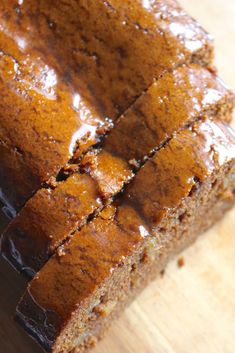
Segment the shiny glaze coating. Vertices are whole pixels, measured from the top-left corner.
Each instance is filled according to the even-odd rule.
[[[205,31],[172,0],[154,1],[147,7],[140,1],[127,1],[124,6],[123,1],[84,0],[22,1],[10,0],[0,2],[0,87],[2,94],[0,109],[0,140],[9,148],[9,155],[1,159],[2,165],[0,176],[1,186],[5,195],[18,209],[38,187],[51,176],[55,176],[71,157],[76,147],[80,153],[96,142],[96,133],[100,134],[100,127],[107,117],[114,120],[150,85],[154,78],[158,78],[164,72],[192,59],[203,64],[210,64],[212,55],[211,39]],[[28,187],[21,190],[16,189],[14,196],[10,190],[21,181],[23,176],[28,183]],[[12,175],[6,177],[5,171],[15,160],[21,169],[16,170]]]
[[[229,121],[231,118],[231,112],[235,104],[234,95],[224,84],[219,77],[207,70],[197,65],[190,65],[189,67],[183,66],[175,70],[171,73],[167,73],[152,85],[119,120],[117,125],[111,131],[108,138],[104,143],[104,148],[111,153],[119,156],[127,162],[132,163],[142,161],[153,151],[166,142],[174,132],[191,123],[197,118],[205,114],[225,119]]]
[[[117,116],[123,111],[127,109],[131,102],[150,85],[154,77],[159,77],[165,70],[172,69],[177,64],[191,61],[192,55],[199,61],[210,64],[211,38],[200,26],[200,25],[184,12],[175,0],[163,0],[152,1],[147,8],[141,0],[129,1],[112,0],[108,1],[80,0],[25,1],[20,6],[15,0],[9,0],[7,6],[4,1],[0,8],[4,35],[8,34],[13,37],[23,51],[29,50],[42,58],[48,66],[53,68],[58,74],[60,79],[65,79],[72,84],[74,91],[83,88],[81,95],[91,103],[98,99],[94,104],[101,113],[111,117]]]
[[[215,123],[208,120],[204,122],[198,122],[190,129],[184,130],[174,137],[167,146],[159,151],[141,170],[128,188],[126,193],[112,206],[102,212],[98,218],[88,224],[54,255],[37,275],[29,285],[25,295],[17,308],[17,316],[26,328],[46,350],[52,349],[57,338],[72,318],[74,313],[83,310],[83,305],[89,298],[112,274],[124,262],[126,257],[132,254],[139,245],[144,243],[146,238],[152,237],[156,239],[155,248],[163,246],[166,234],[161,232],[161,228],[164,221],[169,221],[169,215],[180,209],[182,203],[196,187],[201,187],[212,174],[217,175],[218,171],[228,163],[235,165],[235,134],[230,127],[221,122]],[[235,183],[233,179],[233,187]]]
[[[20,217],[17,216],[14,221],[15,227],[15,234],[17,237],[17,246],[14,246],[13,241],[5,243],[5,250],[12,254],[11,260],[16,267],[32,276],[35,274],[34,270],[41,267],[41,264],[47,261],[50,253],[61,244],[61,239],[66,239],[75,225],[80,226],[86,222],[87,214],[91,214],[102,206],[102,201],[96,183],[88,175],[75,173],[64,182],[60,182],[55,189],[41,189],[33,196],[33,202],[29,201],[21,211]],[[23,216],[24,222],[20,222]],[[31,233],[31,237],[26,236]]]
[[[228,161],[234,159],[235,155],[235,134],[233,130],[222,122],[207,121],[203,122],[198,121],[190,128],[182,131],[165,147],[150,160],[146,164],[139,172],[126,191],[123,202],[131,206],[138,211],[147,224],[154,229],[162,224],[164,218],[168,222],[171,211],[179,206],[182,200],[196,187],[204,182],[206,178]]]
[[[74,164],[75,174],[62,182],[55,183],[55,189],[42,189],[31,198],[6,230],[3,236],[1,250],[3,256],[19,270],[31,275],[38,271],[60,244],[70,237],[77,228],[83,226],[89,217],[105,206],[134,176],[132,168],[136,166],[138,159],[142,161],[155,150],[159,149],[176,132],[190,124],[204,114],[219,117],[223,114],[222,118],[231,118],[231,110],[234,104],[234,96],[224,85],[219,78],[207,70],[192,64],[190,67],[181,67],[170,73],[166,74],[151,86],[119,120],[114,128],[103,142],[100,150],[94,150],[86,155],[82,160],[79,167]]]

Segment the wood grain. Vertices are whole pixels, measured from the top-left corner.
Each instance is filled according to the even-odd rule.
[[[203,236],[190,248],[183,255],[185,266],[179,268],[176,260],[169,265],[163,278],[154,281],[126,311],[120,320],[113,325],[106,338],[94,349],[94,353],[204,353],[235,353],[235,210],[227,215],[224,220]],[[235,0],[181,0],[182,5],[207,28],[216,37],[216,63],[221,75],[235,91]],[[34,344],[14,322],[12,318],[16,304],[23,291],[25,284],[20,277],[1,260],[0,265],[0,353],[42,353],[41,349]]]

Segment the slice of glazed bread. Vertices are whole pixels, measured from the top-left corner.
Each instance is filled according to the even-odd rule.
[[[123,4],[123,1],[83,0],[40,0],[26,1],[19,5],[16,0],[0,2],[0,88],[2,97],[0,105],[0,149],[1,159],[0,180],[2,200],[8,202],[18,210],[33,193],[45,182],[60,171],[73,156],[75,150],[77,155],[82,153],[99,139],[100,134],[105,132],[105,118],[116,120],[151,84],[154,78],[158,78],[165,72],[185,63],[193,62],[208,66],[212,59],[212,38],[202,29],[198,23],[185,13],[175,0],[152,1],[148,8],[136,0]]]
[[[15,268],[32,276],[38,271],[59,246],[71,236],[106,205],[111,202],[113,197],[135,176],[137,170],[154,152],[160,148],[171,138],[172,134],[188,126],[205,114],[209,117],[226,120],[230,119],[235,97],[226,87],[217,76],[207,70],[195,65],[184,66],[166,74],[152,85],[119,120],[117,124],[97,150],[92,151],[83,158],[79,165],[69,166],[73,173],[62,181],[55,183],[53,187],[41,189],[30,199],[4,232],[1,243],[1,251],[3,255]]]
[[[99,216],[76,233],[70,241],[59,249],[30,283],[17,308],[17,319],[34,339],[48,352],[58,353],[81,352],[91,347],[104,333],[110,324],[142,289],[152,279],[164,268],[169,259],[196,239],[198,235],[219,220],[234,203],[235,197],[235,132],[225,123],[206,120],[195,123],[192,127],[180,132],[146,164],[139,172],[122,196],[101,212]]]

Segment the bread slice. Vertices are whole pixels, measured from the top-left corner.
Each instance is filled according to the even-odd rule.
[[[73,152],[81,154],[97,141],[106,130],[106,118],[116,120],[151,84],[154,78],[158,78],[165,72],[185,63],[194,62],[204,65],[211,65],[213,51],[211,38],[174,0],[152,1],[148,9],[138,1],[126,2],[124,6],[122,1],[108,1],[47,0],[25,2],[16,7],[10,2],[0,2],[0,69],[0,88],[2,96],[0,107],[0,147],[1,159],[0,182],[4,198],[18,210],[37,189],[52,176],[56,176],[59,172],[73,156]],[[17,168],[11,168],[15,163]]]
[[[108,206],[97,218],[85,226],[65,245],[61,247],[31,282],[17,309],[17,318],[29,333],[46,351],[55,353],[82,352],[92,346],[104,333],[111,323],[156,274],[162,271],[169,259],[196,239],[198,235],[219,220],[234,203],[235,197],[235,132],[224,123],[206,120],[195,124],[191,128],[181,131],[142,168],[122,196],[112,206]]]
[[[228,121],[231,117],[231,112],[234,105],[234,96],[226,87],[217,76],[207,70],[195,65],[185,66],[166,74],[152,85],[119,120],[114,128],[100,146],[85,156],[79,165],[70,166],[70,175],[62,178],[62,181],[55,183],[52,187],[41,189],[30,199],[5,231],[2,238],[1,253],[15,268],[32,276],[37,272],[60,245],[73,235],[76,230],[81,227],[111,201],[134,176],[142,164],[171,138],[172,134],[191,124],[205,114],[209,117],[221,118]]]

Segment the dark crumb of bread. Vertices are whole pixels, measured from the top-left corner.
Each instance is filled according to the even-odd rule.
[[[181,258],[178,258],[177,264],[179,268],[181,268],[185,266],[185,261],[184,257],[179,257]]]
[[[139,169],[141,165],[140,164],[136,159],[133,159],[129,160],[130,167],[131,166],[136,169]]]

